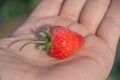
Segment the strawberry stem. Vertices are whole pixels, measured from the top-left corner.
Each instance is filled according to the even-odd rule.
[[[45,32],[39,32],[39,35],[43,37],[41,38],[46,38],[47,36]]]
[[[20,47],[19,51],[22,51],[24,47],[30,44],[42,44],[38,46],[38,49],[41,49],[45,51],[49,51],[51,48],[52,42],[52,38],[51,37],[49,28],[46,28],[46,29],[38,33],[41,37],[41,40],[36,40],[30,41],[26,43],[21,47]]]
[[[28,42],[23,45],[19,50],[20,51],[22,51],[24,47],[30,44],[42,44],[46,43],[46,41],[42,41],[35,40]]]
[[[38,49],[43,50],[46,52],[49,52],[47,51],[51,50],[51,44],[52,46],[51,42],[48,42],[42,45],[38,46]]]

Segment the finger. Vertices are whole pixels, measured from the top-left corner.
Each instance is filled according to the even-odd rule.
[[[95,32],[97,28],[104,16],[109,6],[110,2],[110,0],[88,0],[84,8],[82,14],[81,12],[80,20],[79,20],[82,25],[83,23],[83,25],[87,27],[85,28],[89,28],[88,29],[91,33],[95,33]]]
[[[86,1],[87,0],[66,0],[64,4],[61,12],[60,15],[67,18],[77,21],[79,17],[81,11]]]
[[[57,14],[59,13],[62,3],[64,0],[53,0],[55,1],[47,0],[42,0],[40,3],[33,12],[30,17],[30,19],[37,19],[47,17],[59,15]]]
[[[112,49],[115,49],[117,45],[118,40],[120,36],[120,0],[113,0],[110,8],[107,14],[106,15],[106,16],[103,21],[97,33],[97,35],[108,43]]]

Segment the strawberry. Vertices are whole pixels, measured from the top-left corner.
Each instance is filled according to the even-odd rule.
[[[48,28],[46,31],[42,31],[38,33],[41,35],[42,39],[43,40],[35,40],[27,43],[23,45],[20,49],[21,51],[24,47],[25,46],[32,43],[40,43],[39,47],[38,48],[42,49],[48,52],[48,54],[58,59],[63,59],[67,57],[68,57],[73,54],[78,50],[79,50],[83,43],[84,43],[84,39],[83,36],[82,36],[79,34],[68,29],[68,28],[61,26],[56,26]]]

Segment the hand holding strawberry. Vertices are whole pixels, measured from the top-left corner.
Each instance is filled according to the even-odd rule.
[[[67,57],[73,54],[79,49],[80,49],[80,48],[84,42],[84,38],[79,34],[75,32],[71,31],[64,27],[60,26],[53,26],[55,27],[46,28],[49,29],[38,33],[41,35],[42,39],[42,41],[38,40],[31,41],[23,45],[20,49],[21,50],[27,45],[33,43],[31,44],[35,43],[39,43],[41,45],[37,47],[41,49],[42,49],[48,52],[48,54],[49,54],[54,57],[58,59],[62,59]]]
[[[120,33],[119,28],[120,12],[119,7],[120,9],[120,0],[41,0],[41,2],[31,15],[28,20],[13,33],[11,37],[0,40],[0,79],[5,80],[61,80],[106,80],[110,72],[113,65],[117,43],[119,39]],[[37,30],[43,25],[58,25],[67,26],[67,28],[62,27],[58,27],[56,26],[52,28],[49,28],[49,31],[43,31],[39,33],[43,39],[31,41],[27,43],[26,42],[26,41],[36,39],[36,34]],[[18,49],[23,45],[22,49],[27,45],[32,43],[34,43],[38,44],[39,42],[38,48],[39,48],[49,52],[47,53],[56,58],[50,57],[41,50],[35,48],[35,45],[31,45],[27,46],[21,53]],[[68,57],[68,56],[72,57],[70,58],[64,59],[62,58]],[[77,55],[71,56],[74,52]],[[55,58],[62,59],[63,59],[64,60],[59,60],[55,59]],[[84,38],[82,36],[77,34],[77,33],[82,34]],[[82,43],[83,41],[84,45],[82,47]],[[75,32],[73,32],[69,31],[71,30]],[[84,44],[84,39],[85,38],[85,42]],[[110,1],[112,1],[111,3],[110,5]],[[68,30],[68,26],[69,28],[70,30]],[[80,49],[79,51],[77,50]]]

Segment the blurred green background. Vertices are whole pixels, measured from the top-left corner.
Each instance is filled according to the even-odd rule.
[[[0,38],[4,38],[5,37],[12,32],[15,28],[20,26],[27,18],[36,6],[36,5],[40,3],[40,0],[0,0]],[[109,77],[108,76],[108,80],[120,80],[120,40],[118,46],[116,54],[116,56],[113,68]]]

